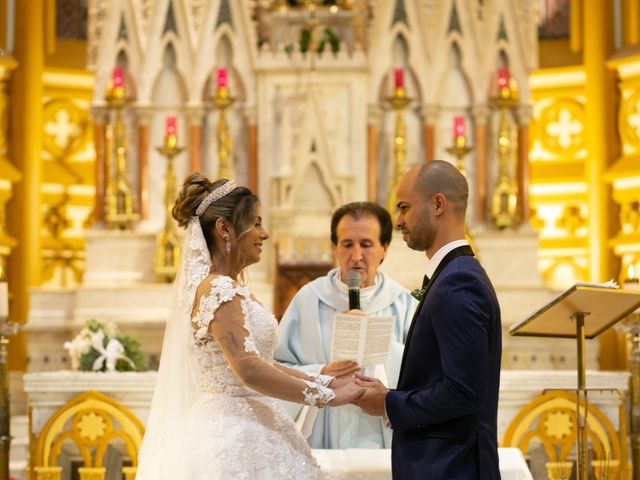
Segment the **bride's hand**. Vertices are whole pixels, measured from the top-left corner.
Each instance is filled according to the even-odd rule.
[[[328,386],[334,390],[340,387],[346,385],[350,383],[355,383],[356,378],[354,374],[345,374],[347,375],[338,376],[334,378]],[[358,371],[355,373],[359,373],[359,369]]]
[[[333,389],[335,394],[335,396],[327,405],[334,407],[341,406],[346,404],[352,402],[360,397],[364,392],[366,388],[358,385],[353,382],[350,382]]]

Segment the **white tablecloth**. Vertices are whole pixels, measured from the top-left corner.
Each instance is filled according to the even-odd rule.
[[[328,480],[391,480],[391,457],[389,449],[374,450],[364,449],[329,450],[316,449],[312,451],[323,471],[323,479]],[[502,480],[534,480],[520,450],[516,448],[499,448],[500,471]]]

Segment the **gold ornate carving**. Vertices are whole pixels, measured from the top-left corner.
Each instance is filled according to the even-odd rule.
[[[70,228],[73,223],[67,215],[67,208],[71,198],[65,193],[59,203],[49,206],[43,218],[43,226],[51,237],[45,237],[43,252],[43,279],[50,282],[58,272],[60,286],[69,286],[80,282],[84,271],[84,262],[85,254],[81,244],[65,236],[64,232]]]
[[[47,231],[55,240],[60,241],[64,231],[71,227],[72,223],[65,212],[69,201],[69,196],[65,193],[63,199],[57,204],[49,206],[44,216],[43,225]]]
[[[583,104],[574,99],[567,98],[557,100],[543,110],[540,115],[540,124],[542,128],[540,139],[544,148],[555,154],[564,156],[568,154],[577,152],[580,148],[585,148],[583,135],[584,129],[584,108]]]
[[[530,223],[534,229],[538,232],[540,232],[545,226],[545,218],[541,216],[538,214],[538,210],[535,208],[531,208],[530,219]]]
[[[640,90],[635,90],[622,103],[619,111],[620,133],[624,143],[637,143],[640,139]]]
[[[104,480],[106,472],[105,467],[95,468],[79,467],[78,472],[81,480]]]
[[[62,159],[74,154],[84,147],[88,128],[88,111],[75,104],[71,99],[65,98],[57,98],[46,103],[44,107],[43,118],[44,131],[43,136],[43,149],[49,153],[53,158]]]
[[[562,216],[557,219],[556,224],[557,227],[566,231],[567,236],[573,237],[580,228],[586,227],[586,219],[582,216],[580,207],[575,205],[569,205],[564,208]]]
[[[104,437],[109,429],[108,426],[108,420],[104,415],[93,412],[89,412],[83,415],[78,415],[74,421],[74,430],[84,439],[89,442],[94,443]]]
[[[640,229],[640,202],[636,200],[621,203],[620,217],[621,232],[626,233],[638,232]]]
[[[61,407],[49,418],[35,441],[32,457],[32,466],[38,480],[59,479],[59,475],[47,477],[38,475],[53,474],[60,469],[56,464],[64,443],[69,441],[75,444],[83,459],[84,467],[80,469],[80,478],[84,480],[103,480],[106,471],[103,467],[103,459],[109,443],[117,439],[123,442],[128,456],[134,466],[122,468],[127,480],[133,478],[137,464],[137,454],[144,432],[144,427],[138,418],[125,406],[105,395],[95,391],[88,391],[77,396]]]
[[[576,394],[562,391],[552,391],[539,396],[523,407],[513,419],[506,430],[502,443],[502,447],[518,447],[526,454],[530,446],[534,445],[537,441],[541,442],[548,460],[546,466],[549,479],[569,480],[573,462],[571,455],[577,439]],[[626,437],[618,434],[606,415],[593,404],[589,404],[587,417],[588,435],[593,449],[590,467],[596,479],[616,479],[620,468],[620,460],[626,458],[628,450],[628,441]],[[619,411],[621,426],[626,420],[622,407]]]
[[[54,466],[56,467],[35,467],[34,471],[36,475],[36,480],[61,480],[62,467]]]

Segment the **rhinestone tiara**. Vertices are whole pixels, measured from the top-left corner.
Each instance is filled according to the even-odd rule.
[[[235,180],[231,179],[221,186],[217,188],[212,191],[205,197],[197,208],[195,213],[198,217],[202,215],[206,210],[209,206],[212,203],[227,195],[236,188],[236,184]]]

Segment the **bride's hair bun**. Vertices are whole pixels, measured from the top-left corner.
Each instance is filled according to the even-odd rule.
[[[172,209],[172,216],[181,227],[186,227],[191,219],[194,215],[199,205],[212,188],[212,184],[217,182],[212,182],[204,176],[198,173],[193,173],[186,178]],[[221,180],[219,183],[223,183]]]

